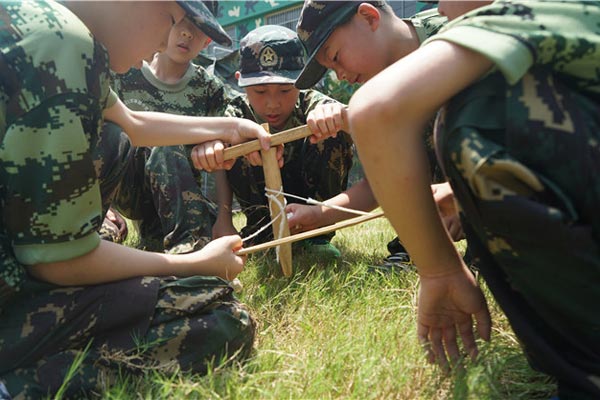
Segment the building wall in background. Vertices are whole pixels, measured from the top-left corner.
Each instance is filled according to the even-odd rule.
[[[280,25],[285,26],[295,31],[297,21],[304,1],[302,0],[288,0],[284,1],[274,0],[264,0],[260,1],[220,1],[217,18],[233,40],[233,49],[239,48],[239,40],[252,30],[263,25]],[[422,10],[426,5],[417,1],[405,0],[393,0],[389,2],[397,15],[401,17],[409,17],[413,15],[418,11]]]

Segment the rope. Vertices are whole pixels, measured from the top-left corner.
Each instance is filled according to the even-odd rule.
[[[287,193],[280,191],[275,191],[272,189],[265,188],[268,193],[269,191],[279,193],[277,194],[282,194],[289,197],[294,198],[305,201],[307,204],[316,205],[320,205],[337,210],[355,214],[360,215],[374,215],[374,214],[367,212],[334,205],[323,202],[310,198],[303,198],[303,197]]]
[[[270,227],[283,213],[285,210],[285,204],[282,205],[278,198],[275,196],[283,194],[282,188],[278,191],[271,189],[266,188],[266,192],[268,191],[276,193],[274,194],[265,193],[265,196],[275,202],[279,207],[279,213],[273,218],[271,218],[271,221],[253,233],[249,235],[242,239],[242,243],[258,235],[266,229]],[[279,237],[281,237],[283,233],[284,228],[282,223],[280,227]],[[278,254],[278,247],[276,251]]]

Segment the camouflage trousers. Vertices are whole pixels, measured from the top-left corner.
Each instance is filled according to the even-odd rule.
[[[460,206],[462,222],[471,251],[493,295],[507,316],[533,367],[557,378],[560,398],[600,398],[600,258],[600,173],[600,103],[569,88],[553,76],[540,71],[532,71],[514,86],[508,86],[501,75],[495,74],[459,94],[441,111],[436,130],[436,149]]]
[[[353,158],[353,143],[351,137],[345,133],[339,133],[336,138],[330,138],[316,144],[311,144],[308,139],[298,140],[285,144],[284,151],[284,165],[281,171],[281,175],[284,192],[305,198],[309,197],[321,201],[334,196],[345,190],[347,186],[349,172],[352,166]],[[241,236],[247,236],[270,221],[270,217],[267,199],[265,195],[265,181],[262,167],[252,167],[245,158],[239,158],[227,175],[230,184],[238,202],[247,219],[247,224],[243,231]],[[265,230],[255,242],[263,242],[272,238],[271,230]],[[287,197],[287,201],[293,203],[302,201]]]
[[[190,157],[191,146],[169,146],[167,147],[139,147],[135,149],[133,159],[125,171],[121,186],[114,200],[114,205],[126,218],[138,220],[141,242],[139,246],[151,251],[164,251],[172,253],[184,253],[202,248],[211,239],[211,229],[216,217],[216,208],[202,193],[202,173],[193,167]]]
[[[144,277],[95,286],[62,288],[43,283],[30,281],[23,289],[2,311],[2,321],[9,322],[0,324],[0,382],[4,381],[10,395],[16,399],[38,399],[54,395],[63,385],[67,396],[80,397],[85,393],[103,393],[118,376],[154,371],[169,373],[180,371],[205,373],[210,365],[246,356],[251,349],[254,336],[254,323],[245,307],[234,298],[231,287],[220,278],[197,276],[183,279]],[[65,379],[70,368],[74,370],[70,382]]]

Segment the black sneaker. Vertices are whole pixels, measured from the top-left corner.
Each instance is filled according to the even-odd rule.
[[[390,255],[383,260],[382,264],[370,266],[369,269],[384,272],[389,272],[398,271],[396,272],[414,271],[417,269],[411,261],[409,254],[405,252],[399,252]]]

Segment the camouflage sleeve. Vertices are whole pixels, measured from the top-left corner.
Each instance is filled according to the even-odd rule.
[[[446,40],[482,54],[491,60],[503,74],[510,84],[514,84],[535,64],[551,68],[556,72],[566,75],[580,88],[594,87],[593,91],[599,92],[600,74],[597,69],[600,58],[600,35],[596,34],[600,21],[600,7],[598,2],[572,1],[564,2],[545,2],[529,0],[497,2],[485,7],[477,9],[450,23],[436,35],[430,38],[425,44],[434,40]]]
[[[227,91],[223,82],[216,76],[208,72],[202,67],[198,65],[198,73],[204,76],[206,92],[209,94],[207,101],[207,106],[206,108],[208,111],[206,115],[211,116],[222,116],[224,115],[229,102],[231,99]]]
[[[109,91],[105,104],[104,109],[107,109],[111,107],[117,102],[118,98],[118,96],[115,91],[112,90],[112,87]]]
[[[440,15],[435,7],[433,8],[416,14],[410,18],[404,20],[413,25],[417,34],[420,43],[422,43],[428,38],[435,34],[448,22],[446,17]]]
[[[5,211],[9,217],[5,222],[17,259],[27,265],[68,259],[80,256],[90,251],[100,243],[96,228],[101,212],[101,201],[99,187],[91,157],[90,144],[81,126],[86,120],[73,110],[77,100],[66,95],[48,101],[15,121],[7,127],[0,158],[0,168],[10,183],[6,186]]]
[[[300,106],[301,111],[305,119],[312,110],[316,107],[321,104],[335,103],[339,103],[338,101],[316,90],[309,90],[301,91],[299,98]],[[306,121],[302,122],[306,124]]]
[[[100,241],[96,231],[102,220],[100,193],[90,148],[96,142],[101,125],[103,108],[110,104],[109,72],[107,51],[94,40],[83,23],[58,3],[16,2],[7,7],[0,3],[0,44],[3,50],[0,73],[4,81],[6,104],[6,118],[3,122],[0,151],[0,183],[2,187],[2,210],[6,241],[12,244],[15,255],[20,263],[27,264],[65,260],[85,254],[97,246]]]
[[[224,115],[230,117],[245,118],[254,121],[256,120],[250,107],[248,103],[245,95],[240,95],[232,98],[228,103],[224,111]]]

